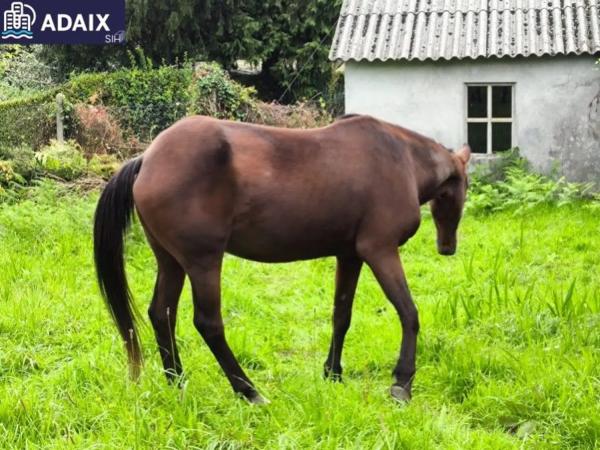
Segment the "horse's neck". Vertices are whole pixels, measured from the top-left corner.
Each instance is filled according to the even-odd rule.
[[[419,199],[420,203],[424,204],[432,199],[442,184],[450,178],[455,172],[455,166],[451,153],[439,144],[428,138],[393,124],[386,122],[382,122],[386,124],[388,133],[396,139],[406,144],[407,136],[412,140],[420,141],[421,145],[415,146],[408,146],[414,166],[413,170],[416,180]]]
[[[415,170],[420,203],[423,204],[433,199],[440,186],[443,184],[453,175],[455,167],[450,153],[443,149],[433,148],[429,148],[425,155],[422,150],[413,150],[413,159],[415,166]]]

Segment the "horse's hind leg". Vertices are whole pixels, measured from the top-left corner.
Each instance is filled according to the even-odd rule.
[[[149,316],[155,332],[156,339],[166,376],[169,382],[177,380],[182,374],[182,367],[176,343],[175,332],[177,308],[185,277],[183,269],[175,259],[164,249],[157,244],[153,239],[149,238],[152,247],[156,257],[158,266],[158,272],[152,301],[148,311]]]
[[[333,324],[333,333],[328,356],[324,366],[324,377],[341,381],[342,372],[341,361],[342,350],[346,333],[350,325],[352,312],[352,306],[356,288],[362,265],[362,261],[355,257],[343,258],[337,257],[336,282],[334,301]]]
[[[253,384],[238,363],[226,340],[221,312],[220,285],[220,279],[223,253],[197,258],[186,270],[190,278],[192,286],[194,306],[194,324],[217,360],[232,386],[234,392],[242,395],[249,401],[253,403],[264,403],[265,401],[256,390]]]

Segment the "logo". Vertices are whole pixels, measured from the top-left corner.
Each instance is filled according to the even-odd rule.
[[[110,44],[121,44],[125,42],[125,31],[121,30],[122,31],[119,31],[113,35],[106,35],[105,39],[105,43]]]
[[[1,34],[2,39],[23,39],[32,39],[33,35],[32,28],[36,20],[36,12],[30,5],[19,2],[12,2],[10,9],[4,12],[4,24],[3,31]]]
[[[25,44],[77,44],[120,45],[126,42],[125,0],[0,0],[0,44],[9,44],[19,42]]]

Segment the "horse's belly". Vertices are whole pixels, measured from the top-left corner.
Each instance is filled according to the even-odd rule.
[[[354,247],[352,240],[348,233],[343,230],[333,230],[325,228],[318,229],[310,227],[300,230],[293,227],[286,228],[274,227],[270,229],[257,228],[240,228],[233,230],[227,245],[227,252],[243,258],[263,262],[287,262],[331,256],[351,252]]]

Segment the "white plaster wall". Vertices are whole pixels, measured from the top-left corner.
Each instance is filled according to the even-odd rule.
[[[346,64],[345,79],[346,112],[368,114],[399,124],[433,138],[450,148],[457,148],[467,141],[466,128],[466,83],[515,83],[515,120],[513,141],[538,170],[547,171],[555,167],[572,180],[600,182],[600,105],[589,105],[600,92],[600,66],[594,64],[597,58],[589,56],[556,57],[453,61],[449,62],[350,62]]]

